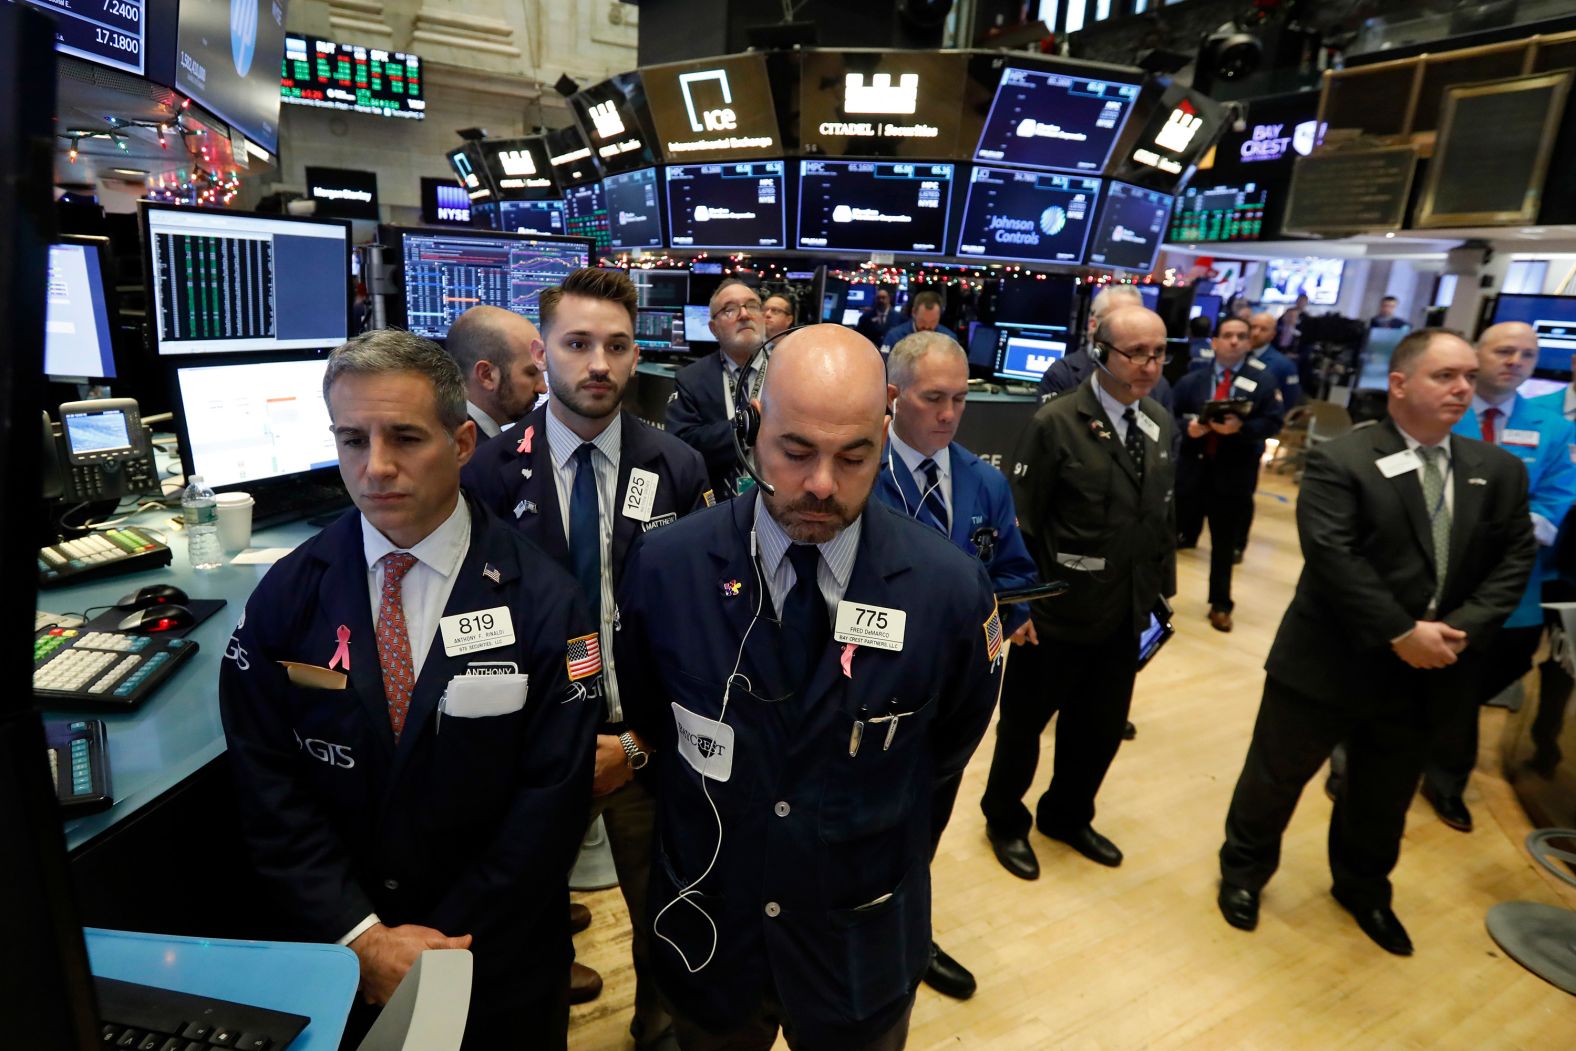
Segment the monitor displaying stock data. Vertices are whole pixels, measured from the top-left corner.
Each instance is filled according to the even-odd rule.
[[[1082,260],[1102,181],[1098,178],[978,166],[972,168],[956,255],[984,259],[1076,264]]]
[[[564,192],[565,232],[570,236],[591,239],[599,255],[609,250],[611,234],[608,214],[601,183],[596,181],[579,185],[566,186]]]
[[[1110,181],[1100,218],[1092,235],[1088,252],[1088,264],[1095,266],[1144,273],[1153,270],[1156,255],[1167,232],[1172,203],[1170,196],[1154,190]]]
[[[1190,185],[1176,200],[1167,241],[1178,243],[1244,241],[1259,240],[1262,234],[1269,192],[1264,184],[1249,181],[1236,184]]]
[[[663,244],[658,174],[656,168],[645,168],[607,176],[602,183],[610,229],[609,244],[615,250],[658,248]]]
[[[505,200],[498,202],[498,228],[506,232],[534,234],[562,235],[567,233],[564,202],[559,200],[519,201]]]
[[[800,162],[800,199],[797,247],[804,250],[834,250],[887,252],[909,255],[941,255],[947,251],[954,165],[908,162],[805,160]]]
[[[282,66],[281,97],[287,103],[409,119],[424,119],[425,112],[420,59],[415,55],[309,37],[286,34]]]
[[[538,298],[544,289],[557,286],[573,270],[590,265],[590,244],[584,240],[483,232],[384,227],[384,244],[399,243],[395,258],[400,261],[404,291],[402,318],[396,308],[391,319],[416,334],[442,340],[460,314],[474,305],[493,305],[538,321]]]
[[[185,432],[181,437],[182,451],[193,473],[200,474],[209,487],[225,487],[337,466],[337,453],[322,389],[326,360],[320,359],[267,361],[176,368],[177,388]]]
[[[1087,78],[1048,69],[1005,67],[975,152],[975,161],[1050,168],[1098,174],[1104,169],[1115,141],[1123,129],[1138,94],[1139,85]]]
[[[96,238],[72,238],[49,246],[44,368],[45,376],[81,378],[114,378],[116,374],[111,339],[109,306],[104,269],[108,240]]]
[[[676,247],[757,249],[786,247],[784,164],[781,160],[669,165],[665,170],[670,244]]]

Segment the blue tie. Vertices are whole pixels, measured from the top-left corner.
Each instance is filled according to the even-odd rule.
[[[945,535],[950,534],[949,516],[939,482],[939,473],[938,466],[932,458],[925,458],[918,467],[925,477],[925,486],[918,515],[918,520],[939,530]]]
[[[831,631],[827,606],[818,586],[819,548],[809,544],[794,544],[788,548],[787,556],[795,571],[796,580],[783,605],[782,614],[781,647],[784,666],[790,685],[796,694],[802,694],[808,685]]]
[[[575,577],[584,591],[594,623],[600,623],[601,577],[601,534],[596,479],[592,456],[595,447],[589,443],[582,443],[573,454],[577,464],[570,502],[569,529],[570,562]]]

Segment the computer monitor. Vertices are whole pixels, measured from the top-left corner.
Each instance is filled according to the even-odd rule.
[[[975,160],[1098,174],[1104,169],[1112,149],[1128,119],[1139,92],[1139,85],[1083,76],[1052,69],[1007,66],[1002,72],[975,154]]]
[[[1010,382],[1037,383],[1049,366],[1067,353],[1067,340],[1064,335],[1048,333],[1010,333],[1000,340],[994,374],[999,379]]]
[[[47,308],[44,348],[44,375],[56,380],[110,379],[116,376],[111,336],[110,300],[106,289],[109,260],[109,240],[102,237],[64,236],[49,246]]]
[[[140,202],[143,259],[148,289],[147,308],[155,350],[162,355],[326,349],[344,342],[349,333],[351,294],[351,224],[344,220],[276,216]]]
[[[1189,318],[1202,316],[1208,318],[1212,324],[1218,321],[1223,306],[1222,297],[1211,293],[1199,293],[1194,296],[1193,302],[1189,312]]]
[[[635,333],[636,345],[642,353],[657,353],[682,352],[687,350],[686,331],[683,312],[679,310],[649,309],[637,309]]]
[[[850,308],[864,309],[874,305],[877,285],[862,283],[849,283],[844,297],[845,305]]]
[[[1269,189],[1261,182],[1246,181],[1208,185],[1189,185],[1176,200],[1167,240],[1173,243],[1252,241],[1260,239],[1269,202]]]
[[[473,305],[490,305],[510,310],[537,322],[539,292],[558,285],[571,271],[591,265],[591,243],[585,239],[471,230],[383,226],[379,235],[404,295],[390,297],[388,312],[390,323],[431,339],[444,339],[456,318]]]
[[[971,371],[982,370],[988,372],[994,372],[998,343],[998,330],[993,326],[978,322],[972,322],[968,335],[967,356]]]
[[[560,200],[516,201],[505,200],[497,204],[499,229],[508,232],[531,234],[562,235],[567,234],[564,202]]]
[[[660,196],[656,168],[650,167],[605,177],[602,184],[606,202],[610,232],[610,247],[615,250],[658,248],[663,244]]]
[[[1132,285],[1137,289],[1143,306],[1150,310],[1158,312],[1160,301],[1160,287],[1152,284]]]
[[[1409,332],[1404,328],[1374,328],[1369,330],[1366,344],[1361,352],[1357,378],[1354,385],[1355,389],[1384,390],[1388,389],[1389,362],[1396,346]]]
[[[688,302],[689,286],[689,273],[681,270],[650,270],[635,268],[630,271],[631,280],[637,290],[637,305],[642,308],[682,309]]]
[[[907,162],[804,160],[800,162],[800,208],[796,247],[802,250],[891,252],[906,255],[941,255],[949,247],[949,218],[955,165]]]
[[[1102,180],[1090,177],[977,166],[972,168],[956,254],[963,257],[1077,265],[1081,261],[1098,200]]]
[[[1565,378],[1571,374],[1572,357],[1576,354],[1576,296],[1566,296],[1502,293],[1497,296],[1491,323],[1522,321],[1532,326],[1536,334],[1539,349],[1536,371],[1543,374],[1553,373]]]
[[[608,215],[601,183],[592,182],[565,187],[564,194],[565,231],[569,236],[592,239],[598,257],[609,250],[611,234]]]
[[[705,343],[716,343],[717,339],[710,329],[710,316],[709,307],[705,304],[687,304],[683,307],[684,333],[686,342],[690,344]]]
[[[995,301],[994,320],[998,326],[1069,328],[1072,320],[1073,302],[1076,278],[1058,275],[1043,279],[1013,278],[1001,280]]]
[[[1088,253],[1089,265],[1144,274],[1152,271],[1159,248],[1166,236],[1172,204],[1172,197],[1158,191],[1111,180],[1108,185],[1099,220],[1090,239]]]
[[[1271,259],[1266,262],[1266,279],[1261,295],[1261,302],[1267,304],[1293,304],[1299,295],[1306,294],[1312,306],[1334,306],[1338,298],[1344,266],[1343,259],[1306,258]]]
[[[669,241],[674,247],[754,250],[786,247],[784,161],[775,160],[725,163],[670,165],[665,170]]]
[[[322,390],[326,359],[315,358],[308,360],[278,360],[210,365],[188,365],[175,369],[180,449],[185,474],[199,474],[210,487],[221,489],[263,482],[337,466],[337,454]]]

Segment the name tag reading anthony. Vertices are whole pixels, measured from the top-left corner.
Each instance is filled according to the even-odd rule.
[[[655,472],[639,468],[632,468],[623,504],[623,515],[642,523],[650,521],[653,512],[659,477]]]
[[[516,640],[509,607],[501,606],[490,609],[458,614],[442,618],[439,625],[446,655],[452,657],[480,650],[512,645]]]
[[[906,611],[862,604],[845,600],[839,603],[833,637],[839,642],[849,643],[898,652],[903,649],[906,621]]]

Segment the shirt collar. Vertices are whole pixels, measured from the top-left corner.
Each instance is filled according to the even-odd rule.
[[[1396,428],[1403,438],[1409,451],[1424,447],[1424,444],[1404,430],[1400,425],[1396,423]],[[1451,444],[1448,435],[1433,447],[1443,450],[1446,464],[1451,461]]]
[[[1217,353],[1214,359],[1214,376],[1217,383],[1223,376],[1225,368]],[[1232,367],[1233,378],[1239,375],[1245,365],[1247,359],[1245,356],[1242,360],[1238,361],[1236,365]]]
[[[556,467],[562,471],[584,441],[558,418],[550,405],[545,413],[547,438],[550,454]],[[601,432],[590,442],[611,464],[618,465],[621,451],[621,422],[616,413]]]
[[[764,497],[758,491],[755,510],[754,529],[763,567],[769,578],[775,576],[790,546],[794,543],[765,507]],[[831,540],[817,546],[821,555],[837,582],[839,592],[847,589],[862,530],[862,516],[842,530]]]
[[[456,507],[447,519],[418,543],[407,549],[400,548],[387,538],[362,515],[361,520],[364,554],[368,570],[374,568],[378,561],[389,553],[405,550],[419,561],[446,577],[450,576],[456,571],[469,543],[470,513],[462,495],[456,498]]]
[[[919,466],[927,457],[916,450],[900,439],[895,428],[888,428],[888,440],[892,449],[912,473],[919,471]],[[928,457],[936,463],[939,475],[944,478],[950,477],[950,449],[945,445],[932,456]]]
[[[1100,382],[1097,377],[1092,376],[1091,380],[1098,400],[1108,417],[1110,422],[1114,424],[1124,416],[1128,406],[1112,396]],[[1137,409],[1137,400],[1131,407]]]
[[[468,415],[477,425],[484,437],[493,437],[500,433],[502,426],[487,413],[473,402],[467,399],[466,403]]]
[[[1475,392],[1472,403],[1472,410],[1474,414],[1480,416],[1489,408],[1498,408],[1506,419],[1513,413],[1517,394],[1513,389],[1504,399],[1497,403],[1491,402]]]

